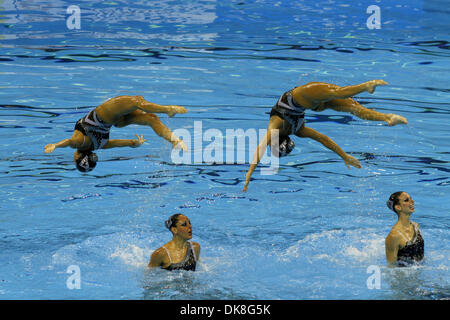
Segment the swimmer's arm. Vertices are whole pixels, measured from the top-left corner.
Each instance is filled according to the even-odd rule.
[[[310,138],[319,142],[326,147],[334,152],[338,155],[344,160],[347,167],[350,168],[349,164],[357,168],[361,168],[361,165],[357,159],[349,155],[344,151],[331,139],[327,136],[311,128],[304,126],[302,126],[298,135],[299,137],[304,138]]]
[[[142,135],[140,136],[136,135],[138,139],[112,139],[107,142],[103,148],[104,149],[106,149],[118,147],[134,147],[132,148],[138,147],[143,144],[143,142],[147,141],[145,138],[144,140]]]
[[[245,181],[243,189],[243,192],[247,192],[249,183],[251,178],[251,176],[256,168],[258,164],[259,163],[253,164],[255,163],[252,163],[246,175]]]
[[[196,259],[196,261],[199,261],[200,253],[200,247],[199,243],[191,241],[192,245],[195,255]]]
[[[193,242],[194,250],[198,261],[200,255],[200,251],[201,251],[199,243],[195,242]]]
[[[76,148],[82,144],[77,137],[73,137],[69,139],[60,140],[62,141],[52,144],[47,144],[44,148],[45,153],[51,153],[57,148],[63,148],[67,147]]]
[[[393,266],[397,260],[397,256],[399,245],[399,238],[393,235],[394,234],[389,234],[385,241],[385,245],[386,259],[388,263],[388,265]]]
[[[158,248],[160,249],[155,250],[151,256],[148,266],[149,267],[151,268],[160,267],[164,264],[164,259],[167,253],[163,252],[162,248]]]
[[[301,99],[296,99],[296,96],[299,95],[303,98],[316,103],[329,101],[333,99],[345,99],[366,91],[372,94],[375,90],[376,86],[383,85],[388,85],[384,80],[372,80],[357,85],[341,87],[336,85],[332,84],[317,82],[310,83],[306,85],[297,88],[293,90],[294,99],[301,101]]]
[[[251,176],[258,165],[267,147],[268,143],[270,143],[271,139],[271,138],[268,131],[266,135],[260,143],[254,153],[253,159],[250,165],[250,167],[246,175],[245,182],[243,189],[243,193],[247,191]]]

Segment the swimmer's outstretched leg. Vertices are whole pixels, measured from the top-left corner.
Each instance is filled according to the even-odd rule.
[[[163,124],[157,115],[139,110],[135,110],[129,114],[122,117],[115,126],[120,128],[132,124],[143,125],[150,126],[154,130],[156,134],[168,141],[172,144],[173,148],[180,148],[187,152],[187,147],[184,142],[171,131],[168,127]]]
[[[157,104],[147,101],[141,96],[137,96],[136,98],[137,106],[139,109],[145,112],[150,113],[165,113],[169,115],[169,117],[173,117],[176,114],[182,114],[187,112],[187,111],[184,107],[173,105],[161,105]]]
[[[393,114],[387,114],[383,113],[370,109],[364,107],[352,98],[347,98],[345,99],[334,99],[330,101],[325,103],[326,107],[341,112],[347,112],[352,114],[363,120],[380,121],[385,121],[389,126],[393,126],[399,124],[408,124],[407,119],[399,115]]]

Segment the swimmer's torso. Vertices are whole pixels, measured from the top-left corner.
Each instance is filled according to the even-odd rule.
[[[305,109],[304,107],[295,100],[292,93],[294,89],[286,92],[280,97],[275,106],[282,108],[283,108],[290,111],[290,113],[297,115],[304,115]]]
[[[414,234],[411,240],[408,240],[405,234],[399,230],[396,231],[403,238],[405,242],[404,246],[398,250],[397,255],[397,264],[401,265],[405,265],[421,261],[424,256],[424,241],[417,224],[413,223]]]
[[[74,129],[80,131],[84,135],[90,138],[91,146],[91,150],[95,150],[103,148],[105,144],[109,141],[109,135],[111,124],[106,122],[97,114],[96,109],[93,109],[83,118],[77,121]]]
[[[301,105],[296,102],[292,94],[292,90],[289,90],[281,96],[273,107],[271,111],[270,116],[277,116],[286,121],[290,124],[290,132],[287,134],[294,134],[301,128],[304,123],[305,108]],[[289,130],[289,127],[285,129]]]
[[[169,252],[167,248],[163,246],[164,247],[161,247],[165,249],[169,259],[170,263],[168,266],[162,268],[170,271],[174,270],[178,270],[195,271],[196,267],[197,258],[192,244],[191,242],[187,242],[189,243],[186,254],[182,261],[181,261],[177,263],[173,263]]]

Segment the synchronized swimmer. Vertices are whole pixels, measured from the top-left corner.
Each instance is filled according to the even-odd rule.
[[[388,207],[397,214],[398,220],[396,224],[392,228],[385,240],[385,244],[386,258],[389,265],[394,266],[408,266],[414,263],[422,261],[424,257],[424,241],[419,228],[419,224],[410,220],[411,215],[413,214],[415,210],[414,201],[408,193],[401,191],[392,194],[387,202]]]
[[[273,156],[284,157],[293,150],[295,145],[289,136],[294,135],[301,138],[312,138],[340,156],[348,167],[362,168],[359,161],[346,153],[331,139],[315,130],[305,126],[304,112],[308,109],[318,112],[329,109],[341,112],[348,112],[361,119],[375,121],[384,121],[390,126],[409,123],[404,117],[394,114],[387,114],[363,107],[351,97],[363,92],[373,93],[377,86],[388,85],[384,80],[372,80],[357,85],[342,87],[332,84],[320,82],[313,82],[297,87],[284,93],[271,110],[267,133],[256,149],[249,169],[246,175],[243,191],[247,191],[251,176],[269,145]],[[186,144],[163,124],[155,113],[167,113],[169,117],[187,112],[184,107],[171,105],[164,106],[146,101],[142,96],[118,96],[109,100],[92,110],[76,123],[72,137],[53,144],[47,144],[44,149],[46,153],[51,153],[57,148],[70,147],[76,149],[74,153],[74,161],[78,170],[84,173],[93,170],[98,160],[94,150],[118,147],[137,147],[147,140],[137,134],[137,139],[109,139],[110,128],[114,126],[119,128],[133,124],[149,126],[160,136],[171,143],[173,148],[180,148],[187,152]],[[414,202],[407,192],[397,192],[392,194],[387,203],[388,207],[398,215],[398,221],[394,226],[385,241],[386,259],[390,265],[406,265],[411,262],[422,261],[424,254],[424,242],[417,223],[409,221],[414,209]],[[171,216],[165,224],[172,234],[173,239],[152,253],[148,266],[152,268],[158,267],[168,270],[186,270],[195,271],[201,247],[198,243],[189,241],[192,237],[192,226],[190,220],[180,212]]]
[[[173,239],[152,253],[148,266],[151,268],[160,267],[169,271],[178,270],[195,271],[197,262],[200,254],[200,245],[196,242],[189,241],[192,237],[192,226],[189,218],[179,213],[178,213],[171,216],[165,223],[166,228],[172,232]]]
[[[92,110],[83,118],[77,121],[72,137],[53,144],[47,144],[44,149],[46,153],[51,153],[57,148],[71,147],[77,149],[74,153],[74,161],[78,170],[82,172],[87,172],[93,170],[98,160],[97,155],[92,151],[100,149],[105,149],[119,147],[137,147],[147,140],[137,134],[137,139],[109,139],[110,128],[113,126],[120,128],[133,124],[149,126],[160,136],[171,143],[174,148],[180,148],[186,151],[187,149],[186,145],[166,127],[154,113],[166,113],[171,117],[177,114],[188,112],[184,107],[170,105],[164,106],[146,101],[142,96],[118,96],[109,100]]]
[[[363,92],[373,93],[377,86],[388,85],[384,80],[371,80],[358,85],[342,87],[332,84],[320,82],[312,82],[295,88],[283,94],[271,110],[267,133],[256,149],[249,169],[246,175],[243,189],[246,193],[253,172],[264,155],[267,145],[271,145],[271,151],[274,156],[281,157],[286,155],[293,151],[295,144],[288,136],[293,135],[302,138],[311,138],[321,143],[326,147],[339,155],[344,161],[347,167],[353,166],[361,169],[361,165],[357,159],[343,151],[335,142],[325,135],[311,128],[305,126],[304,114],[307,109],[318,112],[329,109],[341,112],[348,112],[364,120],[385,121],[390,126],[398,124],[407,124],[407,120],[403,117],[395,114],[386,114],[370,109],[365,108],[351,97]]]

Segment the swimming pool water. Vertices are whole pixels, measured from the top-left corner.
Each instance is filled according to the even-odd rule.
[[[350,5],[345,1],[202,1],[79,1],[81,29],[67,29],[68,1],[0,1],[0,182],[0,299],[449,299],[449,145],[449,13],[442,1],[363,1]],[[44,145],[70,136],[75,122],[93,107],[116,95],[140,95],[155,103],[184,105],[189,113],[170,118],[161,114],[161,120],[172,129],[187,129],[195,139],[194,121],[202,121],[203,129],[266,129],[269,110],[284,91],[306,82],[321,81],[348,86],[372,79],[384,79],[390,84],[371,94],[358,95],[359,102],[373,109],[405,116],[410,124],[392,127],[328,110],[321,113],[307,112],[306,124],[330,137],[345,150],[358,158],[364,168],[348,170],[338,156],[313,141],[295,138],[296,150],[281,160],[278,175],[264,176],[256,169],[248,193],[241,193],[248,164],[231,164],[201,163],[175,165],[171,160],[171,146],[148,128],[133,126],[111,130],[111,138],[133,138],[137,132],[149,140],[142,147],[98,151],[100,163],[92,173],[80,174],[72,163],[72,150],[62,148],[49,155],[43,152]],[[383,241],[396,220],[384,203],[392,192],[406,190],[416,201],[416,211],[411,220],[419,222],[425,242],[425,262],[409,268],[386,268]],[[152,251],[171,239],[164,220],[176,211],[188,215],[193,225],[194,240],[202,244],[201,262],[196,273],[146,269]],[[381,29],[368,29],[366,8],[374,3],[381,8]],[[82,288],[69,290],[67,267],[79,266]],[[369,266],[380,267],[381,289],[368,289]],[[248,152],[248,145],[236,147]]]

